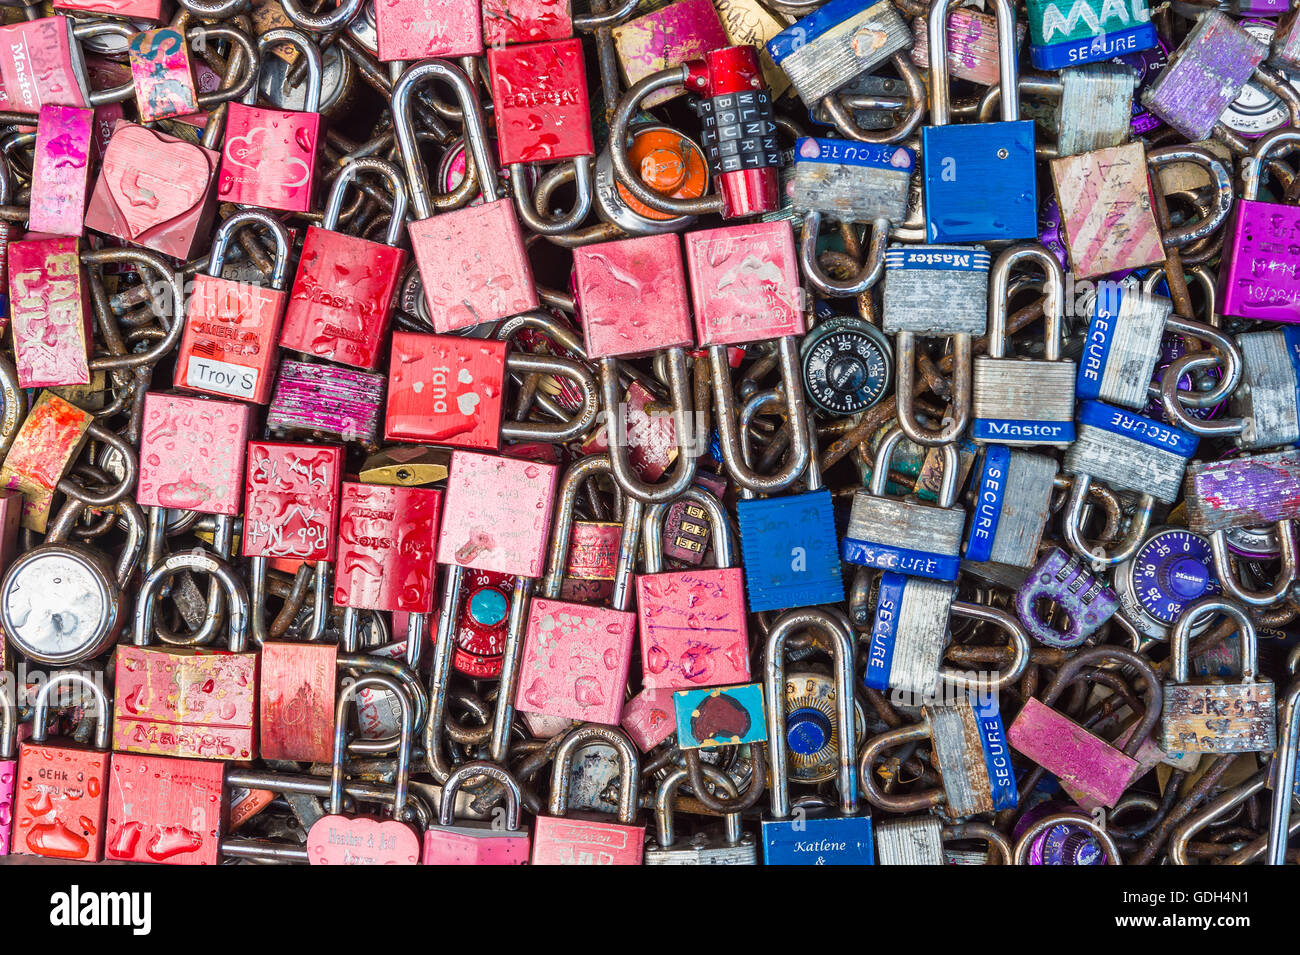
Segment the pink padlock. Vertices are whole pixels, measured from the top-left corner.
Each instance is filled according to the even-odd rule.
[[[16,742],[18,718],[11,690],[7,687],[0,687],[0,857],[7,856],[10,851],[17,771]]]
[[[693,689],[697,687],[747,683],[750,679],[749,653],[743,569],[727,566],[733,563],[733,550],[728,518],[717,498],[694,486],[680,497],[698,504],[708,512],[713,529],[713,551],[719,565],[717,569],[694,568],[663,574],[662,521],[668,506],[656,504],[647,511],[644,527],[645,573],[637,578],[637,598],[644,687],[649,688]]]
[[[130,83],[96,93],[93,101],[87,79],[87,66],[78,39],[109,32],[128,39],[136,32],[129,24],[94,21],[78,23],[65,16],[52,16],[0,26],[0,81],[9,98],[8,109],[35,116],[43,105],[59,105],[83,107],[129,98],[132,87]]]
[[[483,24],[478,0],[381,0],[374,5],[378,60],[385,62],[422,59],[430,57],[480,56],[484,51]]]
[[[68,106],[42,105],[38,120],[30,204],[29,227],[32,231],[57,235],[80,236],[83,231],[89,183],[95,110]]]
[[[448,777],[442,788],[438,824],[427,829],[424,834],[422,865],[523,865],[528,863],[530,851],[530,837],[528,831],[519,829],[519,816],[522,797],[518,782],[509,771],[497,764],[485,761],[472,761],[458,766]],[[462,785],[469,780],[485,776],[501,783],[506,793],[506,816],[504,828],[494,816],[490,821],[454,822],[456,798]]]
[[[17,242],[10,244],[8,260],[11,319],[18,384],[24,388],[90,384],[89,353],[92,336],[90,310],[78,250],[79,238],[59,237]]]
[[[699,344],[706,345],[735,344],[802,335],[806,330],[793,233],[789,222],[781,221],[729,226],[686,234],[686,255]]]
[[[574,285],[576,306],[582,321],[588,358],[631,357],[675,347],[688,347],[694,344],[681,251],[677,234],[671,233],[588,245],[574,251]]]
[[[659,745],[676,731],[676,718],[674,704],[674,690],[662,688],[646,688],[625,704],[619,724],[642,752],[648,752]]]
[[[152,392],[145,395],[136,499],[141,506],[190,510],[219,515],[238,515],[241,509],[245,480],[244,461],[251,427],[252,407],[243,403]]]
[[[57,9],[116,17],[157,22],[163,19],[164,0],[56,0],[53,5]]]

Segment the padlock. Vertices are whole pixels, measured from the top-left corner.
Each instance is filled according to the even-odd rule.
[[[978,564],[989,562],[1014,567],[1028,567],[1036,560],[1040,541],[1050,517],[1057,463],[1053,458],[1001,445],[987,445],[984,449],[976,478],[972,483],[975,495],[971,521],[962,555],[963,562]]]
[[[928,40],[932,56],[930,95],[930,124],[922,129],[922,153],[925,169],[925,239],[931,243],[1033,238],[1038,235],[1036,177],[1034,171],[1034,123],[1020,118],[1015,39],[1015,8],[1009,0],[994,0],[994,12],[998,21],[1001,122],[949,127],[949,100],[947,58],[947,9],[955,0],[934,3],[929,11]]]
[[[1062,447],[1074,441],[1075,361],[1060,358],[1065,277],[1057,258],[1039,243],[1024,243],[1005,250],[994,265],[989,288],[987,354],[974,357],[972,377],[972,438],[975,442],[1017,446],[1049,445]],[[1041,266],[1046,276],[1044,313],[1045,345],[1042,359],[1008,358],[1006,336],[1007,301],[1012,272],[1018,262],[1030,260]]]
[[[215,233],[207,273],[196,274],[188,305],[186,323],[178,354],[174,384],[179,388],[264,404],[270,401],[281,321],[288,295],[284,290],[290,246],[289,234],[282,222],[264,211],[252,209],[238,212],[223,221]],[[276,248],[269,288],[222,277],[228,245],[240,228],[255,225],[268,229]]]
[[[933,696],[939,684],[940,663],[950,638],[948,627],[949,615],[956,592],[955,584],[904,575],[887,570],[880,575],[878,597],[871,631],[869,655],[863,673],[865,686],[882,691],[893,689],[920,697]]]
[[[226,827],[226,805],[222,798],[225,764],[211,761],[135,755],[117,752],[110,758],[105,836],[105,858],[109,860],[180,865],[215,865],[218,861],[220,839]]]
[[[612,469],[605,456],[586,456],[567,469],[561,482],[556,520],[553,526],[547,572],[541,591],[530,603],[524,643],[518,665],[518,686],[514,707],[522,712],[614,725],[621,713],[638,616],[626,609],[631,593],[630,570],[641,532],[643,508],[638,500],[627,496],[624,501],[618,563],[612,598],[613,609],[559,601],[563,570],[567,561],[574,504],[579,486],[592,471]]]
[[[763,652],[765,706],[771,761],[770,816],[761,822],[765,865],[842,865],[873,864],[872,817],[858,814],[858,783],[855,763],[858,735],[853,699],[853,642],[845,623],[824,609],[789,610],[771,622]],[[829,649],[833,661],[835,706],[834,719],[825,725],[826,736],[835,739],[837,755],[836,784],[838,789],[835,814],[811,815],[801,807],[792,813],[788,778],[789,740],[785,642],[796,631],[813,630]]]
[[[145,123],[199,112],[198,93],[185,34],[172,26],[140,32],[129,43],[129,58],[140,122]]]
[[[911,498],[900,500],[884,497],[891,455],[902,436],[902,430],[895,426],[881,439],[876,452],[870,487],[855,492],[847,529],[840,548],[841,558],[849,563],[942,581],[956,581],[959,568],[959,554],[966,517],[964,509],[955,505],[957,486],[957,452],[952,445],[940,446],[944,461],[942,482],[936,507],[924,504]]]
[[[1234,205],[1225,236],[1218,282],[1219,306],[1223,314],[1253,320],[1292,323],[1300,322],[1300,251],[1295,243],[1300,233],[1300,208],[1258,200],[1259,189],[1266,164],[1275,153],[1290,151],[1300,145],[1300,132],[1282,128],[1258,140],[1241,165],[1242,195]]]
[[[377,43],[377,57],[382,62],[420,60],[429,57],[481,56],[484,51],[484,25],[478,4],[465,0],[391,0],[374,5],[373,12]]]
[[[766,48],[775,63],[783,69],[808,109],[860,74],[873,72],[893,56],[907,49],[911,38],[907,23],[894,5],[876,0],[833,0],[786,29],[767,43]]]
[[[1168,60],[1168,64],[1141,94],[1141,104],[1192,142],[1209,138],[1217,123],[1268,54],[1268,47],[1219,9],[1211,9],[1203,13]]]
[[[11,23],[0,27],[0,83],[8,96],[8,109],[35,116],[43,105],[90,107],[129,99],[133,91],[131,82],[106,90],[91,92],[87,81],[85,57],[79,41],[98,35],[110,34],[129,39],[137,31],[129,24],[93,20],[80,22],[64,16],[51,16]]]
[[[767,743],[767,729],[762,687],[758,682],[729,686],[694,687],[673,692],[673,705],[678,731],[678,745],[688,759],[698,755],[698,750],[729,746]]]
[[[241,512],[245,454],[251,428],[252,406],[237,402],[221,401],[151,391],[145,395],[140,450],[140,470],[135,499],[142,507],[191,509],[202,513],[232,516]]]
[[[765,86],[756,50],[752,46],[740,45],[711,50],[702,58],[651,74],[634,84],[620,100],[610,125],[609,147],[616,180],[638,201],[655,211],[672,216],[695,216],[713,213],[729,219],[774,212],[781,206],[778,185],[782,158],[778,146],[771,91]],[[628,148],[632,120],[646,98],[660,90],[682,87],[703,97],[694,105],[702,124],[701,142],[718,194],[691,199],[672,198],[643,181],[631,161]]]
[[[1127,618],[1143,636],[1167,639],[1169,630],[1188,606],[1202,597],[1219,594],[1221,589],[1216,576],[1210,543],[1207,538],[1180,527],[1161,527],[1152,531],[1129,558],[1115,568],[1112,582]],[[1211,622],[1207,619],[1192,628],[1193,636]]]
[[[267,413],[267,430],[277,437],[317,437],[359,443],[369,448],[376,447],[383,411],[386,376],[333,365],[302,362],[285,358],[280,363],[273,394]]]
[[[643,859],[645,827],[637,824],[637,790],[640,777],[640,761],[632,744],[622,732],[612,727],[586,723],[568,731],[555,752],[547,813],[538,815],[535,822],[531,860],[531,865],[641,865]],[[617,822],[607,821],[607,815],[586,812],[571,815],[568,811],[570,774],[576,751],[595,742],[602,742],[614,747],[619,762]]]
[[[806,329],[792,229],[786,221],[732,226],[686,234],[686,255],[699,344],[711,347],[802,335]],[[797,378],[790,378],[785,387],[797,387]]]
[[[86,505],[70,497],[49,527],[43,544],[25,551],[11,564],[0,584],[0,621],[7,643],[32,661],[52,666],[66,666],[88,661],[108,649],[117,638],[126,612],[122,602],[145,547],[145,519],[138,506],[126,500],[115,506],[127,524],[128,538],[115,562],[89,544],[73,539],[75,526]]]
[[[514,583],[513,575],[472,569],[465,572],[466,598],[460,606],[453,637],[454,644],[452,664],[459,673],[478,679],[498,677],[501,673],[508,621],[508,615]]]
[[[490,47],[517,43],[563,39],[573,34],[574,22],[569,0],[484,0],[481,4],[483,42]]]
[[[104,690],[92,675],[69,671],[51,675],[37,693],[33,708],[32,736],[18,747],[16,799],[11,846],[13,853],[73,861],[100,862],[103,857],[107,781],[109,766],[109,703]],[[70,682],[95,699],[95,728],[93,749],[70,743],[47,743],[48,711],[51,690]]]
[[[56,235],[79,236],[83,232],[92,156],[92,133],[94,110],[47,104],[41,107],[37,126],[28,227],[31,231]]]
[[[89,300],[78,252],[79,240],[73,236],[18,241],[10,244],[8,254],[10,324],[13,335],[14,359],[19,387],[30,388],[90,383],[89,355],[92,339]]]
[[[894,244],[886,250],[882,328],[884,332],[934,336],[957,335],[985,335],[988,318],[990,253],[978,247]]]
[[[788,419],[792,432],[792,446],[798,447],[797,436],[803,435],[810,449],[805,474],[806,489],[802,493],[780,494],[759,498],[743,482],[741,475],[732,474],[742,486],[736,510],[749,611],[757,613],[794,607],[839,603],[844,599],[844,583],[835,544],[836,537],[831,491],[822,485],[815,429],[800,402],[796,413]],[[784,405],[789,412],[789,391],[784,402],[778,390],[757,392],[746,402],[738,419],[743,462],[749,462],[749,432],[752,416],[768,404]],[[760,478],[759,486],[778,493],[795,480],[798,474],[783,479],[781,474]],[[719,419],[731,414],[719,401]],[[715,364],[715,397],[718,370]],[[749,472],[750,479],[760,477]]]
[[[411,65],[393,86],[391,102],[395,128],[415,218],[407,227],[434,332],[446,333],[536,309],[539,303],[519,223],[509,199],[500,199],[496,162],[488,145],[483,114],[473,85],[461,70],[446,61],[434,60]],[[414,90],[429,78],[438,78],[452,86],[465,119],[465,134],[485,201],[481,204],[457,209],[443,196],[435,202],[441,214],[434,216],[435,200],[431,194],[412,120]]]
[[[655,793],[656,838],[646,842],[643,865],[757,865],[757,846],[752,835],[742,831],[740,812],[725,815],[725,831],[722,835],[701,831],[686,839],[676,839],[673,808],[678,789],[687,780],[688,772],[684,767],[675,767],[658,783]],[[735,798],[735,784],[725,772],[712,766],[704,766],[703,771],[709,780]]]
[[[305,104],[302,111],[257,107],[258,84],[257,77],[242,102],[230,102],[227,107],[225,136],[218,182],[218,194],[220,201],[292,212],[305,212],[312,207],[317,148],[321,137],[321,114],[322,67],[320,51],[306,34],[294,29],[273,29],[258,38],[258,55],[265,57],[269,48],[288,42],[301,50],[307,64]]]
[[[824,316],[819,302],[818,313],[822,320],[804,337],[800,346],[803,390],[816,413],[833,417],[847,417],[869,409],[886,397],[892,381],[892,348],[887,338],[875,325],[855,316],[834,314],[828,308]]]
[[[947,22],[948,70],[953,77],[986,86],[994,86],[999,82],[997,22],[993,16],[970,7],[959,7],[950,11]],[[925,17],[915,17],[912,22],[913,45],[910,54],[911,62],[924,69],[929,69],[928,28]],[[1026,31],[1024,23],[1016,23],[1017,47],[1023,42]]]
[[[1116,490],[1133,491],[1170,504],[1176,500],[1188,460],[1195,454],[1200,439],[1194,434],[1095,400],[1080,401],[1076,418],[1076,440],[1068,447],[1062,462],[1062,471],[1077,477],[1071,494],[1081,508],[1088,483],[1079,479],[1099,480]]]
[[[435,562],[440,522],[451,518],[450,503],[444,501],[444,492],[430,488],[372,485],[343,481],[341,487],[338,532],[339,543],[333,593],[333,603],[346,608],[397,611],[421,614],[432,613],[435,596]]]
[[[7,683],[0,690],[0,858],[10,854],[17,769],[16,746],[18,719],[14,688]]]
[[[891,819],[875,828],[876,862],[880,865],[944,865],[942,827],[938,818],[933,815]]]
[[[280,344],[282,348],[372,371],[378,362],[394,297],[406,259],[406,251],[398,247],[406,215],[407,195],[404,179],[394,165],[378,158],[362,157],[344,166],[333,182],[320,227],[309,225],[284,315]],[[392,207],[384,244],[374,242],[338,230],[347,185],[364,172],[378,173],[390,185]]]
[[[1258,679],[1256,673],[1257,645],[1255,627],[1249,616],[1238,604],[1216,597],[1207,597],[1186,608],[1170,635],[1171,657],[1169,681],[1164,684],[1164,708],[1161,723],[1161,748],[1168,753],[1244,753],[1267,752],[1275,750],[1277,717],[1274,685],[1271,680]],[[1190,627],[1198,618],[1215,613],[1225,614],[1237,624],[1242,644],[1241,682],[1233,684],[1220,681],[1188,681]]]
[[[1088,63],[1109,60],[1155,47],[1158,41],[1156,28],[1150,21],[1150,11],[1146,0],[1026,0],[1030,31],[1030,57],[1033,67],[1042,70],[1062,70]]]
[[[164,3],[160,0],[59,0],[53,5],[56,9],[156,22],[163,19]]]
[[[644,185],[674,199],[698,199],[708,191],[709,173],[702,148],[682,132],[667,126],[642,122],[630,127],[627,151],[629,164],[636,170]],[[608,146],[597,155],[594,176],[594,194],[597,214],[604,220],[616,225],[629,235],[647,235],[679,230],[694,223],[695,217],[688,215],[671,215],[652,209],[637,199],[616,179],[611,152]]]
[[[443,782],[438,824],[425,829],[423,841],[422,865],[523,865],[528,863],[531,849],[529,832],[519,828],[519,815],[522,796],[518,782],[507,769],[487,761],[472,761],[462,764]],[[491,821],[454,822],[455,797],[462,786],[469,780],[483,777],[499,783],[505,794],[504,823],[499,815],[500,810],[494,810]]]
[[[13,436],[0,471],[0,478],[6,488],[19,491],[23,496],[21,525],[39,532],[44,532],[56,488],[65,477],[86,442],[89,429],[93,426],[94,415],[71,404],[50,391],[43,391],[21,422],[21,426]],[[16,420],[22,412],[20,404],[6,402],[6,414],[11,409]],[[18,394],[15,380],[13,391]]]
[[[997,685],[983,684],[960,693],[947,703],[931,700],[922,707],[920,722],[891,729],[874,737],[864,747],[858,761],[864,795],[873,806],[894,813],[938,808],[947,817],[958,818],[1017,807],[1019,796],[999,706]],[[930,741],[931,761],[939,772],[942,787],[910,793],[886,792],[878,778],[876,765],[890,749]],[[1009,683],[1004,673],[996,684]]]
[[[450,335],[428,335],[396,330],[393,334],[384,435],[387,440],[430,442],[450,447],[494,451],[500,447],[505,401],[507,343]]]
[[[1139,78],[1136,71],[1122,60],[1120,62],[1096,63],[1064,70],[1059,77],[1059,106],[1057,114],[1057,158],[1069,157],[1124,144],[1132,134],[1133,101]],[[1057,92],[1053,81],[1053,93]]]
[[[315,865],[416,865],[420,857],[420,841],[414,829],[406,822],[412,741],[415,719],[407,691],[399,681],[384,673],[370,672],[363,675],[341,689],[335,711],[335,728],[327,814],[318,819],[308,830],[306,844],[308,863]],[[365,816],[344,814],[344,761],[348,723],[348,703],[359,691],[371,688],[380,689],[394,695],[400,703],[401,721],[390,819],[380,820]]]
[[[618,63],[629,87],[661,69],[674,67],[725,46],[730,42],[721,22],[719,11],[710,0],[675,0],[673,2],[616,25],[610,30]],[[663,105],[682,91],[662,90],[646,97],[641,104],[645,109]]]
[[[1097,819],[1082,811],[1069,810],[1043,815],[1019,835],[1013,853],[1011,865],[1087,866],[1124,864],[1113,837]]]
[[[334,643],[271,642],[262,643],[259,667],[259,755],[264,760],[292,760],[326,762],[332,752],[334,705],[338,648]]]
[[[1106,645],[1078,651],[1064,663],[1040,699],[1030,697],[1009,728],[1008,737],[1011,747],[1055,775],[1072,790],[1085,794],[1103,807],[1114,807],[1134,778],[1139,765],[1134,756],[1160,718],[1162,692],[1158,676],[1143,656],[1121,647]],[[1079,678],[1086,668],[1102,660],[1117,660],[1130,669],[1135,669],[1144,684],[1145,705],[1143,714],[1122,751],[1089,732],[1077,723],[1051,708],[1067,686]]]
[[[1031,569],[1024,583],[1016,592],[1015,603],[1018,618],[1032,636],[1044,645],[1066,649],[1074,649],[1083,643],[1113,616],[1120,606],[1118,595],[1104,581],[1096,576],[1076,557],[1057,547],[1052,547]],[[1065,616],[1064,632],[1056,628],[1040,614],[1039,605],[1042,600],[1050,600]]]
[[[744,594],[744,570],[735,566],[728,516],[718,500],[708,493],[693,487],[684,492],[680,499],[696,504],[708,514],[714,532],[713,545],[717,569],[703,568],[664,573],[661,527],[666,505],[653,505],[646,511],[642,533],[644,552],[644,573],[636,578],[636,591],[642,661],[642,685],[646,688],[684,688],[747,682],[750,678],[748,633]]]
[[[257,756],[257,654],[246,652],[248,629],[248,590],[229,563],[211,554],[197,550],[172,554],[154,566],[143,581],[137,598],[132,643],[119,646],[116,659],[113,739],[115,751],[205,759],[246,761]],[[188,647],[173,649],[152,648],[148,644],[154,633],[155,608],[161,587],[169,576],[184,568],[211,574],[225,593],[228,615],[228,651],[213,651]]]
[[[123,120],[116,121],[103,152],[100,171],[85,214],[85,228],[181,259],[193,257],[198,245],[210,232],[216,206],[216,173],[221,155],[215,150]]]

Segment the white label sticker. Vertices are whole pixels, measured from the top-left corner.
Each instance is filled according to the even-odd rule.
[[[186,373],[186,384],[193,388],[251,400],[255,400],[258,380],[258,369],[212,359],[191,356]]]

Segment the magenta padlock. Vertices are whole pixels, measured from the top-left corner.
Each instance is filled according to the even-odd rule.
[[[16,369],[20,388],[31,388],[90,384],[89,353],[91,338],[91,313],[78,250],[79,238],[57,237],[11,243],[8,253],[10,307]]]
[[[6,687],[0,687],[0,857],[7,856],[10,852],[17,772],[16,741],[18,720],[12,690]]]
[[[478,0],[381,0],[374,4],[374,13],[378,59],[384,62],[418,60],[428,57],[480,56],[484,51],[483,24]]]
[[[43,105],[40,110],[37,129],[30,204],[29,227],[31,231],[56,235],[80,236],[83,231],[90,173],[94,110],[60,105]]]
[[[286,358],[281,361],[267,416],[267,428],[272,433],[283,437],[316,436],[373,446],[376,441],[384,407],[386,376],[330,364],[309,363]]]
[[[538,308],[538,298],[513,201],[500,198],[496,162],[488,145],[482,109],[469,79],[458,67],[439,59],[419,62],[408,68],[393,87],[392,101],[393,121],[416,219],[407,228],[434,331],[444,334]],[[412,101],[416,87],[433,77],[452,85],[465,120],[465,133],[486,201],[482,203],[434,215],[434,203],[412,121]]]
[[[307,64],[305,111],[267,109],[255,106],[258,89],[256,80],[242,103],[229,103],[221,167],[218,179],[218,196],[221,201],[293,212],[306,212],[311,208],[317,149],[320,137],[322,73],[321,54],[306,34],[294,29],[275,29],[263,34],[258,41],[259,54],[264,57],[272,55],[270,49],[282,43],[290,43],[299,48]]]
[[[705,56],[710,51],[726,47],[729,41],[719,15],[719,8],[710,0],[677,0],[667,5],[612,28],[611,33],[619,59],[629,86],[657,71]],[[645,97],[641,104],[647,109],[666,102],[681,92],[665,89]]]
[[[1300,131],[1284,127],[1258,140],[1241,165],[1243,186],[1241,198],[1235,204],[1227,226],[1218,277],[1220,311],[1225,315],[1260,321],[1300,323],[1300,207],[1260,201],[1258,195],[1265,164],[1277,153],[1290,151],[1300,147]]]
[[[1114,807],[1141,767],[1135,757],[1161,717],[1163,694],[1159,679],[1149,662],[1139,654],[1120,647],[1107,645],[1079,651],[1062,666],[1040,700],[1030,697],[1006,734],[1011,747],[1058,777],[1063,785],[1106,807]],[[1072,720],[1051,708],[1067,687],[1078,679],[1086,667],[1095,666],[1101,660],[1118,661],[1135,669],[1145,686],[1145,710],[1122,750],[1094,735]]]
[[[88,85],[86,63],[78,39],[101,34],[114,34],[129,39],[136,31],[129,24],[98,21],[78,22],[63,16],[52,16],[0,26],[0,82],[9,99],[8,110],[36,116],[43,105],[60,105],[84,107],[125,100],[131,96],[133,85],[129,82],[117,87],[92,93]]]

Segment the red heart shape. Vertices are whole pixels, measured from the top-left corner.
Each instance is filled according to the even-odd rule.
[[[211,160],[199,147],[181,140],[168,139],[142,126],[124,125],[115,132],[104,153],[102,171],[110,196],[124,219],[131,239],[135,239],[150,229],[174,219],[201,202],[208,188],[213,170]]]

